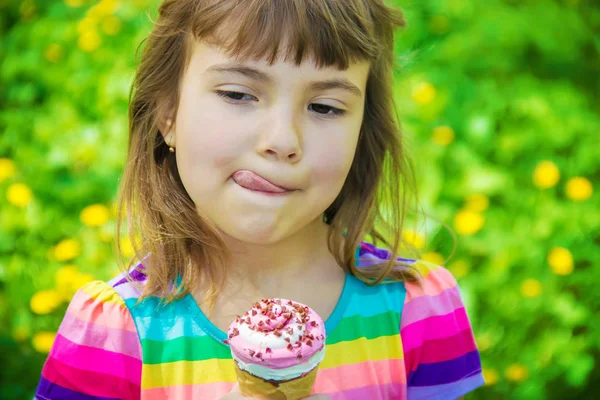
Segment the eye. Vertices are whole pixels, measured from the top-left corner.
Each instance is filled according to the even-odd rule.
[[[326,116],[344,116],[346,113],[346,111],[330,106],[322,104],[314,103],[313,103],[308,107],[312,106],[315,111],[319,114]],[[329,114],[329,110],[330,111],[334,112],[331,114]],[[320,112],[323,111],[325,112]]]
[[[255,97],[245,93],[232,91],[217,91],[217,95],[221,97],[226,99],[233,100],[233,102],[237,102],[247,100],[249,99],[243,99],[244,96],[248,96],[253,98],[256,99]]]
[[[310,107],[318,114],[322,116],[332,117],[335,116],[344,116],[346,113],[346,111],[330,106],[322,104],[317,103],[313,103],[308,106]],[[217,95],[228,100],[233,103],[242,102],[249,100],[256,99],[256,97],[242,92],[230,91],[217,91]],[[250,99],[244,99],[244,95],[250,97]]]

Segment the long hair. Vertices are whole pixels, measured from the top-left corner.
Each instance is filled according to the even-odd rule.
[[[354,159],[345,183],[336,199],[323,213],[329,227],[328,248],[342,268],[370,285],[392,280],[414,281],[418,279],[416,270],[398,256],[402,243],[402,230],[409,199],[417,200],[413,167],[403,145],[403,136],[393,97],[393,78],[395,66],[394,35],[396,28],[405,26],[402,12],[386,5],[382,0],[194,0],[165,0],[160,4],[158,17],[147,39],[130,93],[128,155],[119,191],[116,236],[117,255],[122,255],[120,246],[121,218],[126,217],[128,230],[136,255],[126,266],[119,257],[120,266],[127,270],[144,257],[146,280],[142,296],[160,295],[168,302],[185,295],[201,280],[210,288],[205,298],[212,308],[227,278],[228,249],[213,223],[196,210],[179,177],[174,154],[170,153],[158,128],[161,115],[160,99],[165,99],[176,110],[180,94],[178,88],[191,56],[191,46],[196,39],[217,42],[229,55],[241,59],[267,60],[271,66],[282,53],[285,60],[300,65],[306,56],[312,57],[318,66],[334,66],[344,71],[353,61],[368,60],[371,66],[367,82],[364,116]],[[359,268],[355,266],[355,249],[367,235],[376,246],[379,241],[389,249],[389,258],[382,262]]]

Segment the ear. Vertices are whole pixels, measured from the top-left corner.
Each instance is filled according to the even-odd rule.
[[[157,125],[159,130],[165,141],[168,146],[175,147],[175,123],[174,112],[173,108],[168,101],[162,100],[159,104],[157,108]]]

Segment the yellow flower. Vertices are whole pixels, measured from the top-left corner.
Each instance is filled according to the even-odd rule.
[[[528,375],[528,371],[526,367],[522,365],[518,364],[511,364],[505,371],[505,375],[509,381],[519,382],[526,379]]]
[[[35,334],[32,340],[32,343],[35,350],[41,353],[48,353],[51,349],[55,339],[57,333],[51,332],[42,331]]]
[[[468,263],[464,260],[459,260],[452,262],[448,267],[448,269],[456,279],[462,278],[463,277],[469,273],[470,267],[469,263]]]
[[[547,260],[550,266],[551,270],[556,274],[561,275],[567,275],[573,272],[574,266],[573,258],[571,253],[568,249],[561,247],[555,247],[550,250]]]
[[[96,50],[100,47],[101,43],[101,38],[96,31],[92,30],[88,30],[81,35],[78,42],[79,47],[84,51],[88,52],[92,52]]]
[[[521,294],[525,297],[532,297],[530,298],[536,297],[540,295],[542,291],[542,285],[538,280],[534,279],[527,279],[522,282],[521,287]]]
[[[456,230],[459,234],[468,236],[473,234],[479,231],[483,227],[485,220],[484,216],[478,213],[466,209],[458,212],[454,219],[454,225]]]
[[[102,17],[107,16],[111,14],[116,11],[117,5],[117,0],[101,0],[100,2],[92,7],[87,11],[87,15],[97,17]]]
[[[419,249],[423,248],[425,244],[425,240],[423,236],[420,234],[414,231],[410,230],[404,230],[402,234],[404,240],[416,248]]]
[[[54,256],[56,260],[61,261],[67,261],[71,260],[75,258],[80,254],[81,250],[81,246],[76,240],[72,239],[64,239],[54,247]]]
[[[540,188],[550,188],[556,185],[559,180],[560,176],[560,172],[557,166],[553,162],[549,161],[540,161],[537,165],[535,170],[533,174],[533,181],[536,186]]]
[[[482,372],[484,377],[485,383],[486,386],[491,385],[493,385],[497,383],[499,378],[498,372],[494,369],[484,368],[482,368]]]
[[[114,16],[110,16],[103,22],[102,26],[102,30],[105,34],[110,35],[115,35],[120,31],[122,27],[122,23],[120,19]]]
[[[486,210],[489,206],[489,201],[488,197],[482,194],[471,194],[466,199],[466,203],[465,208],[470,210],[474,212],[482,212]]]
[[[72,289],[73,293],[80,289],[80,288],[86,284],[95,280],[96,279],[92,274],[82,273],[78,273],[74,278],[72,282]]]
[[[82,6],[85,2],[85,0],[65,0],[65,2],[68,6],[73,7],[78,7]]]
[[[78,268],[74,265],[67,265],[58,269],[55,273],[55,277],[56,287],[59,292],[65,297],[69,297],[73,294],[72,291],[73,283],[79,273]]]
[[[57,291],[53,290],[42,290],[34,294],[30,300],[30,307],[33,312],[40,315],[47,314],[55,310],[62,302],[63,298]]]
[[[29,187],[22,183],[14,183],[9,186],[7,190],[7,198],[10,203],[18,207],[26,207],[31,201],[33,196],[31,191]]]
[[[445,260],[443,256],[436,252],[427,252],[422,255],[421,260],[426,261],[436,265],[441,265],[443,264]]]
[[[14,163],[12,160],[5,158],[0,158],[0,183],[4,181],[9,178],[14,176],[16,172],[16,168]]]
[[[46,49],[44,53],[45,59],[53,63],[57,63],[62,58],[63,54],[63,49],[60,45],[56,44],[50,44]]]
[[[104,224],[108,221],[110,217],[110,213],[109,209],[104,205],[100,204],[96,204],[87,207],[82,211],[80,215],[80,219],[85,225],[94,227],[95,226],[100,226]]]
[[[583,177],[573,177],[567,182],[566,187],[566,194],[569,199],[576,201],[584,201],[590,198],[593,192],[593,188],[591,182],[587,179]]]
[[[87,32],[96,30],[98,23],[98,22],[97,18],[86,16],[79,21],[77,25],[77,30],[80,35],[82,35]]]
[[[433,85],[428,82],[421,82],[413,87],[412,94],[413,100],[417,103],[421,105],[425,105],[431,103],[435,99],[436,95],[436,90]]]
[[[451,143],[454,139],[455,135],[454,131],[451,127],[447,126],[439,126],[433,129],[433,141],[437,144],[441,146],[445,146]]]

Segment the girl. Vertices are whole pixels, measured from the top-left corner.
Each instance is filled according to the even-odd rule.
[[[73,297],[41,375],[37,399],[239,399],[233,363],[224,332],[232,320],[261,298],[284,297],[309,305],[326,321],[326,356],[318,371],[313,393],[336,399],[455,399],[483,384],[479,355],[456,282],[446,269],[421,261],[397,257],[408,189],[412,184],[393,103],[394,29],[404,24],[402,14],[377,0],[163,0],[135,79],[131,98],[129,152],[120,194],[120,208],[127,211],[130,235],[140,233],[136,256],[124,273],[107,283],[98,281],[86,285]],[[363,240],[365,235],[386,245],[387,250]]]

